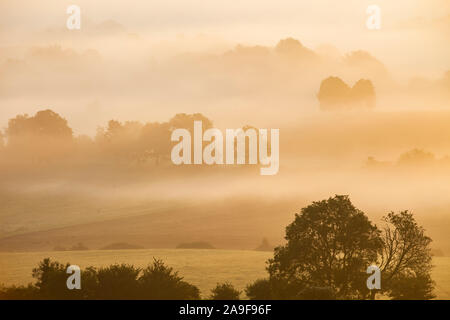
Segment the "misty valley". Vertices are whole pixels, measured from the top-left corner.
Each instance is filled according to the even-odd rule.
[[[1,0],[0,5],[0,187],[0,300],[190,300],[171,309],[181,318],[185,316],[273,315],[279,310],[275,300],[280,300],[373,300],[450,300],[450,44],[450,8],[448,0],[381,0],[372,5],[351,1],[247,1],[230,4],[225,1],[136,1],[78,0],[73,4],[51,1]],[[217,305],[195,300],[226,300],[229,309],[212,307]],[[268,303],[230,303],[236,300],[272,301]]]

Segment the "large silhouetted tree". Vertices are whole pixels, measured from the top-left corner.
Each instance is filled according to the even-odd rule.
[[[377,257],[377,253],[381,247],[381,242],[377,228],[372,224],[364,213],[353,206],[348,196],[338,195],[327,200],[315,202],[301,210],[301,214],[296,214],[295,219],[286,229],[286,236],[287,244],[276,248],[273,259],[269,261],[268,269],[270,276],[299,282],[306,287],[329,287],[333,289],[338,297],[353,298],[362,298],[368,293],[365,287],[366,269]]]
[[[283,298],[284,293],[290,291],[290,298],[327,298],[359,299],[374,298],[377,292],[394,299],[429,299],[433,297],[434,284],[431,278],[431,263],[430,238],[426,236],[424,228],[418,225],[411,213],[404,211],[397,214],[389,213],[383,220],[385,224],[382,231],[372,224],[364,213],[353,206],[348,196],[336,195],[335,197],[313,203],[302,209],[300,214],[296,214],[295,219],[286,229],[286,244],[275,249],[274,256],[268,264],[269,279],[257,282],[247,287],[247,295],[251,298],[261,299],[262,297]],[[367,277],[366,269],[374,263],[381,269],[381,289],[369,291],[366,285]]]

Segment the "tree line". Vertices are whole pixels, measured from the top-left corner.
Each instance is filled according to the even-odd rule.
[[[267,261],[268,278],[258,279],[246,287],[245,294],[249,299],[263,300],[278,299],[374,299],[378,296],[393,299],[433,299],[434,282],[431,277],[432,261],[430,247],[431,239],[425,233],[424,228],[417,223],[413,215],[407,211],[396,213],[390,212],[383,219],[383,226],[379,227],[372,223],[365,213],[353,206],[348,196],[338,195],[325,200],[314,202],[297,213],[293,222],[286,227],[286,243],[275,248],[273,257]],[[82,271],[82,290],[68,290],[66,286],[68,264],[65,265],[45,258],[32,272],[35,283],[24,286],[1,287],[0,292],[0,299],[201,299],[200,290],[194,285],[185,281],[179,274],[160,260],[155,260],[144,269],[126,264],[116,264],[101,268],[89,267]],[[229,300],[238,299],[243,294],[229,283],[218,283],[209,295],[209,299]],[[381,288],[369,290],[366,283],[367,275],[366,270],[369,265],[376,265],[381,271]]]
[[[201,121],[203,132],[213,127],[213,121],[200,113],[189,114],[183,113],[177,114],[166,122],[156,122],[124,121],[110,120],[105,127],[98,127],[97,132],[94,138],[84,135],[75,136],[67,120],[54,111],[49,109],[36,112],[35,116],[19,115],[9,120],[6,130],[0,131],[0,147],[1,163],[25,164],[32,165],[68,163],[90,163],[103,162],[138,165],[149,164],[157,165],[169,161],[172,148],[175,143],[170,140],[173,130],[180,128],[187,129],[193,136],[194,128],[194,121]],[[247,125],[242,128],[245,132],[249,128],[257,129],[252,126]],[[246,143],[246,154],[248,154],[248,143]],[[237,144],[235,140],[235,152],[237,149]]]

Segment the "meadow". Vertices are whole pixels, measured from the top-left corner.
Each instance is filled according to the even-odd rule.
[[[82,268],[89,266],[105,266],[115,263],[125,263],[143,267],[151,262],[153,258],[161,259],[176,270],[189,282],[199,287],[204,298],[208,297],[212,288],[219,282],[228,281],[240,290],[244,290],[246,285],[257,279],[266,277],[265,262],[272,256],[272,252],[264,252],[241,250],[194,249],[138,249],[134,250],[90,250],[86,251],[40,252],[0,253],[0,283],[7,285],[14,285],[26,284],[33,281],[31,271],[44,257],[49,257],[63,263],[67,262],[78,265]],[[433,278],[436,283],[435,293],[438,299],[450,299],[450,257],[433,257],[434,267],[433,272]]]

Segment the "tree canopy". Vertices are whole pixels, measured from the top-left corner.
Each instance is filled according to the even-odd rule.
[[[375,100],[376,98],[375,89],[372,82],[366,79],[361,79],[356,82],[352,88],[344,82],[341,78],[332,76],[325,79],[321,82],[317,97],[319,101],[321,109],[326,110],[333,110],[353,108],[371,108],[375,106]]]
[[[367,216],[353,205],[347,195],[337,195],[328,199],[314,202],[301,210],[294,220],[286,229],[286,244],[275,248],[273,258],[268,261],[269,279],[262,279],[247,287],[247,295],[251,298],[283,298],[287,291],[290,298],[322,297],[345,299],[373,299],[378,292],[393,299],[429,299],[433,297],[434,284],[431,278],[431,252],[430,247],[431,239],[425,235],[425,231],[415,220],[412,214],[406,211],[398,213],[390,213],[382,220],[385,224],[381,230],[369,220]],[[368,277],[367,268],[375,263],[381,270],[381,289],[371,291],[367,288],[366,281]]]

